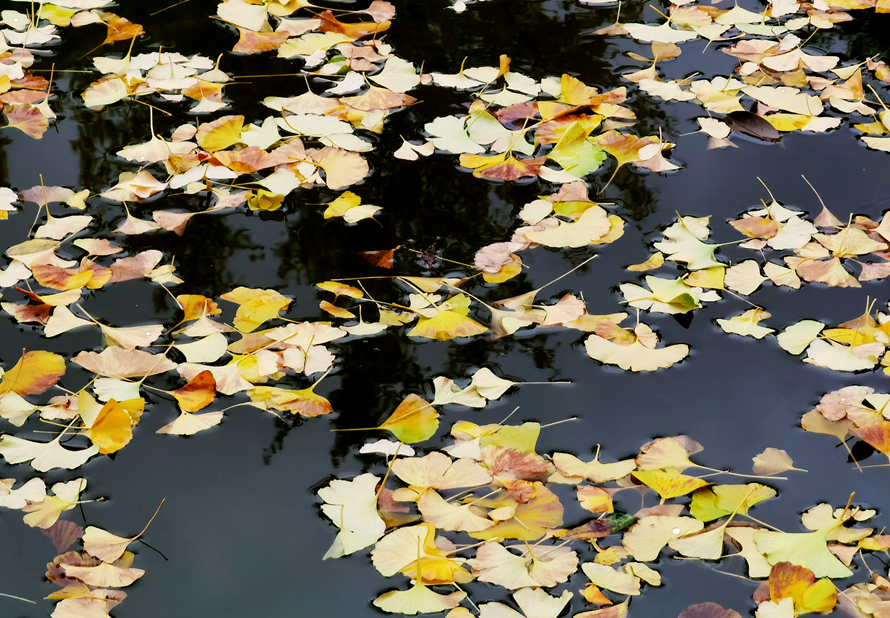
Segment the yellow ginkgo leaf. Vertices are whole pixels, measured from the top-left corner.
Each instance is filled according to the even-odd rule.
[[[438,428],[439,423],[438,418],[439,414],[429,403],[417,395],[411,394],[406,397],[389,418],[380,425],[377,429],[385,429],[391,432],[402,442],[410,444],[424,441],[431,437]]]
[[[213,152],[224,149],[241,142],[241,134],[244,121],[244,116],[229,115],[208,123],[204,123],[199,126],[196,136],[199,146],[209,152]]]
[[[90,441],[99,448],[99,452],[103,454],[113,453],[124,447],[132,438],[132,430],[139,421],[146,402],[142,398],[126,400],[119,403],[112,398],[101,409],[95,419],[85,432]]]
[[[655,491],[661,496],[663,500],[685,495],[701,487],[711,484],[710,482],[694,477],[683,475],[672,467],[665,470],[638,471],[631,473],[635,478]]]
[[[462,567],[463,559],[454,557],[454,553],[441,549],[436,542],[435,528],[432,524],[424,523],[418,525],[400,528],[383,537],[371,552],[372,562],[380,573],[388,578],[400,572],[425,584],[431,585],[453,583],[467,583],[474,577]]]
[[[435,313],[430,317],[420,314],[417,324],[407,335],[413,337],[425,337],[442,341],[462,337],[471,337],[487,331],[488,329],[467,316],[470,300],[467,296],[460,294],[439,305],[429,304],[427,308]]]
[[[254,289],[243,287],[239,287],[234,290],[220,297],[226,300],[239,304],[233,324],[239,331],[248,333],[253,331],[268,320],[277,317],[280,310],[286,308],[292,300],[273,290]]]

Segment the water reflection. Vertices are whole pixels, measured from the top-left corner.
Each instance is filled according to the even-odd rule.
[[[751,457],[769,445],[788,449],[810,476],[782,487],[782,498],[767,506],[771,523],[797,531],[797,513],[820,499],[843,504],[851,488],[876,507],[887,504],[882,482],[863,483],[833,442],[800,432],[797,419],[827,390],[858,382],[886,390],[880,375],[846,376],[807,367],[769,344],[743,341],[718,333],[709,321],[743,307],[730,301],[705,309],[692,328],[668,317],[651,320],[669,342],[690,342],[694,356],[670,372],[636,376],[596,365],[579,348],[581,333],[559,331],[494,340],[422,344],[395,333],[337,345],[337,371],[318,387],[339,413],[334,419],[279,419],[247,407],[230,411],[221,427],[187,439],[153,434],[176,415],[168,400],[156,400],[131,445],[113,461],[98,460],[87,468],[91,486],[113,500],[83,507],[83,521],[123,532],[150,515],[162,494],[169,501],[149,540],[172,558],[168,564],[144,551],[138,557],[148,572],[126,605],[127,616],[188,615],[240,616],[261,610],[271,616],[290,615],[295,595],[306,613],[371,615],[368,601],[387,585],[363,558],[319,563],[334,533],[316,514],[314,488],[327,477],[354,474],[368,463],[353,456],[360,444],[379,433],[331,433],[329,429],[373,426],[387,417],[409,391],[430,397],[433,375],[462,379],[483,365],[512,380],[572,380],[571,385],[514,388],[483,411],[445,407],[435,445],[457,419],[497,423],[519,405],[515,420],[581,418],[543,433],[540,450],[586,453],[600,442],[613,458],[626,457],[652,436],[688,432],[705,444],[708,464],[748,469]],[[354,226],[322,219],[323,204],[338,194],[324,189],[296,192],[279,214],[212,214],[193,218],[182,237],[166,232],[124,238],[113,232],[124,211],[119,204],[101,203],[90,211],[102,220],[96,232],[134,251],[161,247],[186,282],[173,292],[217,296],[239,285],[276,288],[296,298],[292,319],[324,320],[313,284],[330,278],[387,274],[362,260],[357,252],[403,246],[420,250],[435,243],[446,258],[469,263],[480,246],[510,238],[519,206],[555,189],[546,183],[494,184],[456,170],[456,157],[437,155],[415,164],[390,157],[403,136],[415,138],[429,118],[459,111],[467,95],[422,88],[422,102],[392,117],[369,159],[374,173],[353,191],[385,209],[379,219]],[[620,267],[644,260],[651,233],[672,220],[676,209],[715,214],[714,223],[757,201],[753,178],[767,169],[772,191],[797,197],[797,164],[811,166],[827,143],[835,160],[817,171],[829,184],[834,173],[847,179],[857,157],[874,157],[837,132],[822,139],[788,139],[787,151],[743,143],[739,153],[710,153],[696,137],[682,140],[676,154],[690,168],[662,176],[622,169],[600,199],[616,202],[610,210],[629,220],[625,236],[613,246],[576,250],[534,250],[527,273],[498,287],[472,288],[484,300],[517,295],[547,282],[597,252],[601,256],[541,296],[545,301],[582,289],[593,313],[621,310],[611,286],[634,277]],[[618,74],[630,68],[626,41],[587,34],[614,21],[615,9],[596,9],[568,1],[527,2],[488,0],[460,16],[441,10],[449,1],[398,3],[398,17],[386,40],[428,70],[455,72],[467,54],[469,65],[489,65],[508,53],[515,69],[538,78],[569,73],[604,90],[627,85]],[[58,175],[48,182],[95,189],[116,183],[119,173],[138,169],[108,153],[149,137],[149,108],[128,101],[95,114],[75,103],[94,76],[71,72],[58,83],[69,95],[52,104],[60,115],[59,131],[38,142],[0,134],[0,180],[21,190],[37,183],[40,170]],[[152,35],[136,45],[139,52],[167,48],[213,56],[234,43],[232,32],[206,18],[215,4],[193,2],[151,18],[152,3],[131,3],[121,9]],[[748,606],[752,589],[693,564],[664,564],[670,584],[635,601],[635,614],[674,616],[692,602],[711,600],[741,609]],[[39,580],[52,549],[39,533],[18,535],[20,522],[3,517],[9,554],[17,558],[4,569],[4,591],[39,599],[51,590]],[[153,287],[148,291],[98,292],[91,300],[112,324],[149,313],[171,325],[179,319],[168,293]],[[813,39],[817,46],[860,59],[887,45],[886,19],[875,15],[823,32]],[[847,308],[866,294],[828,294],[816,287],[791,294],[769,289],[756,299],[790,322],[793,311],[849,317]],[[695,128],[688,120],[703,113],[699,107],[635,97],[628,104],[638,116],[640,134],[663,132],[668,140]],[[260,103],[264,96],[304,93],[304,79],[268,78],[226,88],[234,112],[256,121],[272,113]],[[98,346],[98,336],[74,334],[48,341],[6,319],[0,329],[9,350],[31,347],[60,350]],[[839,204],[857,206],[887,193],[882,174],[876,173],[834,190]],[[293,62],[224,53],[221,67],[235,74],[293,72]],[[209,199],[172,193],[132,209],[142,219],[159,209],[204,210]],[[74,34],[53,51],[59,69],[80,67],[76,59],[95,44]],[[414,255],[400,252],[394,272],[437,276],[453,272],[446,262],[422,272]],[[20,240],[33,209],[0,228],[6,246]],[[390,280],[365,283],[373,296],[391,301],[402,293]],[[637,21],[653,15],[644,3],[622,7],[622,21]],[[183,120],[154,112],[154,131],[165,136]],[[698,49],[692,48],[664,71],[677,78]],[[47,603],[37,611],[0,608],[2,615],[46,616]],[[26,473],[3,463],[0,478]],[[855,446],[856,457],[867,457],[866,447]],[[594,178],[601,185],[611,170]]]

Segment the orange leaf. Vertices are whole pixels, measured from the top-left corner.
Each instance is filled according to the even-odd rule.
[[[19,395],[27,395],[42,394],[57,382],[65,372],[65,362],[62,356],[44,351],[25,352],[20,360],[9,370],[4,373],[0,387],[0,396],[12,391]]]
[[[886,455],[890,458],[890,422],[883,421],[877,424],[859,428],[851,428],[848,432],[861,440],[867,443],[880,452]]]
[[[204,296],[200,295],[183,294],[176,297],[177,302],[185,313],[183,321],[190,321],[201,317],[221,314],[222,311],[214,301]]]
[[[131,399],[118,403],[113,397],[104,405],[91,426],[84,432],[103,455],[113,453],[124,447],[132,438],[132,429],[139,421],[144,405],[144,399]]]
[[[289,33],[285,31],[279,32],[269,32],[263,33],[253,31],[238,27],[240,34],[238,43],[234,46],[233,51],[248,54],[262,53],[274,50],[287,40]]]
[[[370,264],[383,268],[391,269],[393,265],[394,255],[395,251],[401,247],[397,246],[396,248],[388,250],[368,251],[360,252],[359,255]]]
[[[341,22],[335,18],[330,10],[326,10],[318,16],[322,21],[319,31],[323,33],[328,32],[340,33],[355,39],[361,38],[366,35],[382,32],[388,30],[391,24],[389,20],[381,23],[369,22],[347,23]]]
[[[336,317],[344,319],[351,319],[355,318],[355,314],[344,308],[339,307],[327,301],[320,301],[319,307],[324,311]]]
[[[602,593],[598,587],[593,584],[587,584],[585,588],[581,592],[581,594],[588,603],[594,604],[600,606],[613,604],[614,603],[610,600]]]
[[[48,264],[41,264],[39,265],[32,265],[32,273],[36,281],[42,286],[56,290],[63,291],[81,288],[88,284],[93,277],[95,271],[91,270],[86,270],[82,272],[75,270],[71,270]]]
[[[219,100],[222,89],[225,84],[219,83],[209,82],[199,79],[198,83],[191,87],[182,91],[183,96],[199,101],[207,99],[214,100]]]
[[[105,12],[102,16],[102,20],[107,24],[107,35],[103,44],[119,41],[129,40],[145,33],[141,25],[135,24],[124,18],[109,12]]]
[[[772,567],[769,576],[770,600],[777,604],[782,598],[791,598],[793,602],[795,615],[814,612],[827,613],[834,609],[837,601],[837,592],[832,582],[828,579],[822,579],[817,582],[813,571],[804,567],[787,562],[779,562]]]
[[[216,389],[216,382],[212,374],[208,369],[199,373],[190,380],[187,384],[171,393],[175,398],[184,412],[195,412],[202,409],[211,403],[215,397]]]
[[[251,173],[255,171],[275,166],[279,163],[275,158],[265,151],[256,146],[252,146],[238,151],[224,150],[215,152],[211,164],[224,166],[236,172],[243,173]]]

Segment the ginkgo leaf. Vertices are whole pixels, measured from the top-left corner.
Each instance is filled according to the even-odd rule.
[[[685,436],[680,436],[659,438],[643,445],[641,449],[641,454],[637,456],[636,461],[639,470],[652,470],[673,468],[681,472],[687,468],[696,466],[688,457],[703,450],[701,445]]]
[[[199,373],[195,376],[185,385],[174,391],[170,392],[177,401],[182,411],[190,413],[195,412],[204,408],[212,402],[216,393],[216,380],[211,372],[206,370]]]
[[[550,247],[581,247],[586,246],[603,237],[610,229],[610,224],[606,211],[597,205],[586,210],[575,222],[561,222],[557,227],[540,231],[529,232],[525,235],[530,241]]]
[[[777,602],[767,600],[759,604],[755,613],[755,618],[794,618],[793,600],[790,598],[784,598]]]
[[[662,586],[662,578],[659,572],[644,564],[637,562],[631,562],[622,567],[625,572],[635,576],[653,586]]]
[[[636,560],[646,562],[654,561],[671,539],[701,531],[704,526],[701,521],[688,517],[681,517],[658,515],[641,518],[623,537],[622,542],[624,546]]]
[[[65,362],[63,357],[54,353],[42,351],[25,352],[16,364],[5,372],[0,383],[0,395],[13,392],[19,395],[27,395],[42,394],[57,382],[65,372]]]
[[[711,484],[710,482],[694,477],[683,475],[672,467],[665,470],[638,471],[630,473],[639,481],[656,491],[663,499],[667,499],[685,495],[701,487]]]
[[[64,448],[60,442],[62,433],[53,440],[45,443],[33,442],[9,435],[3,435],[0,439],[0,453],[10,465],[30,461],[34,469],[43,472],[56,468],[73,469],[82,465],[91,457],[99,452],[99,447],[94,445],[86,449],[72,450]]]
[[[327,486],[318,491],[318,495],[325,503],[321,508],[322,512],[339,528],[361,534],[376,534],[378,538],[382,535],[386,528],[384,521],[379,517],[377,510],[377,498],[376,489],[380,478],[374,475],[365,473],[349,481],[335,479]]]
[[[511,552],[500,544],[495,542],[486,542],[477,549],[475,558],[470,562],[473,569],[473,573],[479,581],[492,583],[513,590],[528,587],[540,586],[539,582],[531,577],[529,573],[529,559]],[[576,567],[576,563],[572,568],[573,573]]]
[[[313,392],[317,382],[308,388],[298,390],[286,389],[275,387],[257,386],[246,392],[252,401],[278,410],[296,413],[306,417],[314,417],[333,413],[333,408],[328,399]],[[221,382],[217,381],[217,386]]]
[[[865,427],[854,427],[849,430],[850,434],[872,446],[874,449],[890,458],[890,422],[884,420],[876,424]]]
[[[475,408],[480,408],[486,406],[487,400],[479,394],[475,387],[471,385],[463,389],[456,385],[454,381],[444,376],[439,376],[433,379],[435,394],[432,405],[442,405],[453,404],[462,405]]]
[[[417,507],[422,516],[424,521],[431,523],[441,530],[476,532],[495,526],[495,522],[474,511],[473,504],[461,505],[447,502],[436,491],[424,491],[417,502]],[[484,514],[484,509],[475,508]]]
[[[715,320],[718,324],[725,332],[745,336],[749,336],[757,339],[761,339],[767,335],[775,332],[775,330],[758,325],[761,320],[769,318],[771,314],[761,309],[750,309],[738,316],[734,316],[728,320],[720,319]]]
[[[415,394],[410,394],[403,400],[390,417],[376,428],[391,431],[402,443],[411,444],[424,441],[433,435],[438,428],[439,423],[438,418],[439,414],[430,404]]]
[[[566,546],[554,548],[538,545],[531,552],[525,547],[514,546],[508,549],[497,542],[486,542],[478,549],[475,557],[470,563],[478,580],[495,584],[513,590],[529,587],[551,587],[564,582],[577,570],[578,556]],[[510,549],[519,550],[519,554],[512,553]]]
[[[690,270],[694,270],[723,265],[714,259],[714,253],[718,245],[704,243],[701,238],[689,229],[693,218],[687,217],[682,217],[664,231],[665,241],[655,243],[656,248],[666,254],[666,259],[684,263]]]
[[[221,358],[227,349],[228,342],[222,333],[217,332],[190,343],[173,346],[186,357],[186,361],[190,363],[208,363],[216,361]]]
[[[463,560],[453,557],[453,552],[441,549],[436,540],[451,545],[446,540],[436,538],[434,525],[425,523],[413,526],[399,528],[383,537],[371,552],[372,562],[380,573],[388,577],[400,572],[425,584],[466,583],[473,579],[472,575],[462,567]]]
[[[785,533],[762,530],[753,536],[758,551],[766,555],[767,559],[772,566],[782,562],[787,562],[804,567],[812,571],[816,577],[844,578],[853,574],[851,570],[844,566],[827,547],[827,535],[836,526],[832,526],[824,529],[806,533]]]
[[[40,502],[31,502],[21,509],[25,512],[24,521],[29,526],[44,529],[48,528],[55,524],[63,511],[70,510],[76,506],[81,492],[86,488],[87,480],[82,478],[62,483],[57,483],[52,486],[53,496],[46,496]]]
[[[789,562],[779,562],[773,566],[769,574],[769,584],[770,598],[774,603],[786,598],[791,598],[793,602],[795,615],[807,613],[827,613],[834,609],[838,599],[838,595],[834,585],[829,579],[821,579],[817,582],[813,572],[805,567],[795,565]]]
[[[141,569],[120,567],[103,562],[96,566],[76,566],[65,564],[61,565],[65,576],[82,581],[87,585],[101,588],[110,587],[124,587],[129,586],[144,575],[145,571]]]
[[[757,290],[766,279],[760,273],[760,266],[753,260],[746,260],[727,269],[724,283],[727,288],[738,292],[744,295],[748,295]]]
[[[213,412],[198,414],[184,412],[172,422],[158,429],[156,433],[176,435],[193,435],[198,432],[208,429],[217,425],[223,420],[224,412]]]
[[[611,494],[603,488],[588,485],[577,487],[577,496],[581,507],[594,513],[609,513],[614,512],[614,507]]]
[[[783,349],[792,354],[796,355],[800,354],[812,343],[825,327],[824,323],[812,320],[803,320],[793,325],[788,327],[777,336],[778,343]]]
[[[386,612],[413,615],[420,613],[434,613],[457,607],[462,600],[468,595],[462,591],[453,592],[447,595],[439,594],[429,589],[418,580],[409,591],[390,591],[379,596],[373,601],[373,605]]]
[[[20,488],[14,489],[15,479],[0,479],[0,506],[11,509],[21,509],[30,502],[35,503],[42,502],[46,497],[46,487],[44,481],[39,478],[33,478],[25,482]]]
[[[101,409],[89,425],[85,433],[92,443],[99,448],[99,453],[108,454],[116,452],[128,444],[131,439],[133,427],[139,422],[145,403],[144,399],[130,399],[119,403],[112,397]]]
[[[800,471],[806,471],[793,466],[793,461],[785,450],[769,447],[760,454],[753,458],[753,473],[760,476],[769,476],[793,470]]]
[[[702,521],[707,522],[737,512],[747,514],[748,508],[761,501],[774,497],[777,493],[773,489],[759,484],[754,483],[746,485],[718,485],[713,487],[697,489],[693,496],[693,500],[690,509],[691,514]]]
[[[694,32],[678,30],[671,28],[669,23],[665,23],[658,26],[654,26],[643,24],[630,23],[622,25],[628,34],[637,40],[645,42],[678,43],[697,38],[698,34]]]
[[[691,287],[682,278],[668,279],[652,276],[646,276],[645,281],[651,290],[632,284],[621,284],[619,288],[630,306],[654,312],[673,314],[684,313],[701,307],[699,290]]]
[[[437,118],[424,126],[424,130],[433,135],[430,139],[436,148],[456,154],[469,153],[480,153],[485,152],[485,148],[470,139],[464,126],[464,119],[451,116]]]
[[[476,462],[470,459],[459,459],[453,462],[450,457],[439,452],[432,452],[423,457],[409,458],[401,458],[394,462],[392,468],[392,473],[412,487],[420,490],[431,489],[451,489],[482,486],[490,484],[492,479],[491,473]]]
[[[603,483],[621,478],[637,469],[636,463],[633,459],[607,464],[598,461],[599,447],[593,460],[589,462],[584,462],[571,455],[563,453],[554,453],[553,461],[559,471],[566,476],[583,477],[594,483]]]
[[[138,347],[144,347],[148,346],[156,340],[163,332],[163,325],[148,325],[136,327],[118,328],[113,328],[102,324],[98,324],[105,338],[110,346],[118,346],[128,350],[134,350]]]
[[[431,305],[427,307],[434,312],[431,318],[421,314],[416,325],[407,335],[413,337],[425,337],[441,341],[453,339],[459,337],[471,337],[487,331],[488,329],[467,316],[469,309],[470,299],[462,293],[438,305]]]
[[[696,534],[672,539],[668,542],[669,547],[687,557],[709,560],[718,560],[723,554],[724,538],[726,523],[710,530]]]
[[[603,363],[616,365],[625,370],[636,371],[655,371],[661,368],[667,368],[679,362],[689,354],[689,347],[684,344],[677,344],[661,348],[655,348],[653,340],[649,346],[639,338],[630,345],[619,345],[594,334],[589,337],[585,342],[586,351],[590,357]],[[657,337],[645,324],[641,324],[634,330],[639,335]]]
[[[728,610],[717,604],[712,602],[703,603],[692,605],[681,612],[678,618],[742,618],[739,613],[730,609]]]
[[[748,575],[753,578],[761,578],[766,577],[770,574],[771,567],[765,557],[756,548],[753,536],[761,529],[744,526],[730,526],[725,529],[726,535],[742,546],[738,553],[746,560],[748,568]]]
[[[94,526],[88,526],[83,535],[84,551],[106,563],[113,563],[120,559],[130,543],[141,537],[153,520],[154,515],[140,533],[130,538],[124,538],[110,533]]]
[[[873,369],[878,362],[878,357],[884,352],[884,344],[874,343],[857,346],[846,346],[830,341],[815,339],[807,349],[807,357],[803,359],[805,362],[836,371],[847,371],[852,372]]]
[[[559,597],[552,597],[546,592],[539,588],[523,588],[513,593],[513,598],[522,611],[521,614],[501,603],[494,602],[479,604],[479,618],[557,618],[573,596],[572,591],[564,590]]]
[[[471,537],[486,540],[512,538],[529,541],[541,538],[548,530],[562,525],[564,509],[556,495],[540,482],[528,483],[527,501],[518,503],[507,495],[497,498],[477,501],[480,506],[499,508],[506,506],[515,507],[513,517],[499,522],[493,527],[482,531],[470,532]]]
[[[121,378],[141,378],[147,376],[161,374],[176,368],[176,364],[165,357],[140,350],[129,350],[115,346],[104,349],[101,353],[87,351],[81,352],[71,360],[88,371],[104,376],[109,376]]]
[[[632,574],[617,570],[611,567],[593,562],[582,563],[581,569],[594,585],[621,594],[635,596],[640,594],[640,579]]]

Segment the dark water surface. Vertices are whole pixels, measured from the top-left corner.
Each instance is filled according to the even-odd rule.
[[[798,419],[826,392],[855,383],[890,390],[890,378],[878,372],[855,376],[806,365],[779,348],[773,337],[761,341],[724,334],[712,320],[739,314],[749,306],[731,296],[697,311],[690,325],[657,313],[644,318],[669,343],[689,343],[693,353],[683,364],[647,375],[601,366],[586,355],[581,332],[558,329],[491,341],[421,342],[392,331],[377,337],[334,345],[338,369],[318,387],[339,414],[288,424],[249,406],[228,412],[221,426],[186,439],[153,433],[177,416],[171,401],[154,397],[130,444],[113,458],[99,456],[79,470],[48,472],[46,485],[83,475],[90,482],[84,497],[109,499],[64,514],[67,519],[124,534],[136,534],[165,497],[166,503],[144,539],[164,556],[136,542],[136,566],[146,571],[114,614],[126,618],[282,616],[380,616],[369,601],[402,581],[383,579],[371,565],[367,550],[339,560],[320,561],[337,532],[319,513],[316,490],[333,478],[380,470],[379,459],[356,455],[363,442],[383,434],[331,433],[332,428],[379,424],[410,391],[431,396],[433,376],[464,378],[483,365],[517,381],[569,380],[570,384],[516,388],[481,411],[445,406],[439,433],[424,447],[435,448],[457,419],[494,424],[520,405],[512,420],[551,422],[577,415],[578,420],[543,430],[537,452],[569,451],[587,459],[600,443],[606,460],[629,457],[653,437],[686,433],[706,447],[695,460],[712,467],[750,472],[751,458],[769,446],[785,449],[806,473],[772,483],[780,497],[757,506],[756,516],[786,531],[801,531],[799,513],[823,501],[842,507],[853,490],[856,503],[880,510],[869,526],[886,527],[890,475],[885,467],[858,473],[834,438],[804,433]],[[158,248],[175,257],[181,292],[216,296],[239,286],[273,288],[296,299],[288,317],[320,321],[318,281],[374,273],[356,252],[402,245],[421,250],[434,242],[445,257],[468,263],[484,244],[509,239],[520,206],[556,188],[543,181],[496,186],[456,169],[456,157],[440,154],[411,163],[390,157],[404,137],[418,138],[425,122],[458,109],[467,96],[442,89],[423,86],[412,94],[422,102],[391,117],[368,158],[374,173],[353,191],[385,209],[379,219],[354,226],[322,218],[319,205],[339,193],[322,189],[292,193],[284,212],[260,215],[244,212],[194,218],[181,238],[170,233],[130,237],[112,233],[124,216],[120,204],[98,201],[87,210],[103,223],[94,233],[133,248]],[[592,314],[620,311],[618,284],[638,278],[622,267],[645,260],[664,227],[681,214],[710,217],[714,242],[729,242],[739,237],[726,222],[768,197],[757,175],[785,205],[818,213],[818,201],[800,176],[806,174],[839,219],[852,212],[878,219],[890,203],[890,157],[864,148],[848,122],[827,135],[790,134],[778,146],[736,138],[739,148],[707,151],[707,136],[693,134],[701,107],[632,96],[627,104],[640,118],[639,135],[663,130],[687,168],[667,176],[622,170],[605,194],[628,224],[620,241],[597,248],[528,251],[522,254],[526,273],[494,290],[492,299],[517,294],[542,285],[597,252],[601,256],[552,287],[539,301],[581,291]],[[617,74],[643,65],[623,55],[648,46],[590,34],[615,20],[614,12],[563,1],[490,0],[455,15],[442,0],[394,1],[398,13],[386,38],[398,55],[431,71],[455,72],[466,55],[469,66],[496,64],[499,53],[511,56],[513,69],[538,79],[568,73],[604,90],[623,85]],[[1,132],[0,184],[21,191],[40,182],[99,192],[135,167],[109,153],[149,137],[148,107],[118,103],[98,113],[83,108],[78,98],[93,76],[67,72],[52,106],[62,118],[37,142],[13,130]],[[294,72],[295,64],[266,55],[242,56],[229,52],[237,37],[211,18],[217,3],[194,0],[153,17],[167,2],[129,0],[113,10],[146,28],[134,51],[158,49],[223,57],[221,69],[236,75]],[[691,604],[712,601],[748,614],[755,585],[714,571],[745,574],[743,560],[728,557],[713,567],[663,556],[657,566],[666,583],[632,600],[632,616],[673,618]],[[780,329],[805,317],[835,325],[861,314],[869,297],[886,307],[888,283],[871,281],[859,289],[833,289],[812,283],[797,291],[767,285],[751,299],[773,314],[767,325]],[[55,550],[40,532],[22,525],[20,512],[4,510],[0,517],[0,591],[36,600],[57,589],[42,576]],[[87,302],[113,325],[179,321],[177,308],[159,286],[134,280],[99,291]],[[814,49],[858,59],[887,50],[890,16],[855,14],[855,20],[813,38]],[[74,331],[52,340],[5,317],[0,320],[3,366],[12,366],[23,348],[63,352],[102,348],[99,332]],[[255,121],[272,113],[260,103],[264,96],[293,96],[306,90],[302,77],[258,79],[225,88],[233,112]],[[722,53],[700,54],[704,42],[683,45],[683,56],[661,67],[670,79],[693,73],[728,74],[738,63]],[[81,68],[78,58],[102,39],[98,26],[61,32],[64,42],[52,49],[57,68]],[[32,204],[0,225],[2,247],[23,241],[33,218]],[[2,618],[42,618],[52,611],[51,600],[32,605],[0,597]],[[179,194],[134,208],[145,219],[154,208],[198,208],[201,199]],[[472,600],[504,600],[506,591],[482,583],[467,586]],[[423,275],[426,267],[402,252],[393,272]],[[623,8],[623,22],[654,18],[644,2]],[[187,116],[154,116],[155,131],[165,136]],[[90,377],[73,364],[62,383],[76,390]],[[633,512],[640,503],[634,491],[617,497],[616,509]],[[30,478],[28,467],[0,464],[0,477]],[[573,500],[565,500],[567,526],[587,519]],[[554,591],[579,590],[588,579],[580,572]],[[720,254],[735,262],[752,255],[731,246]],[[459,273],[439,264],[429,275]],[[583,612],[583,599],[576,594],[570,609]],[[592,177],[601,187],[612,168]],[[217,401],[212,410],[244,397]],[[871,568],[887,573],[874,557]],[[861,566],[853,581],[865,581]]]

